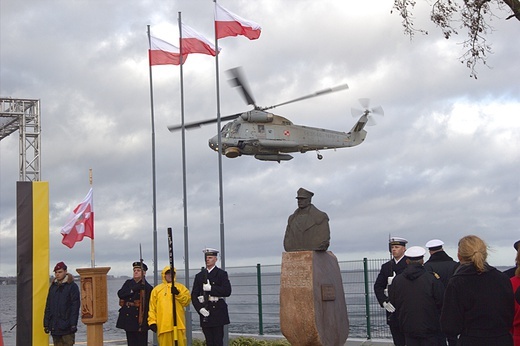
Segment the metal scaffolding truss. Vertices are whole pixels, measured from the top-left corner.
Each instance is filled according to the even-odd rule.
[[[17,130],[19,131],[19,167],[20,171],[19,176],[19,181],[41,181],[41,176],[40,168],[41,166],[41,157],[40,152],[41,146],[40,107],[40,101],[32,99],[22,99],[0,98],[0,140],[5,138]]]

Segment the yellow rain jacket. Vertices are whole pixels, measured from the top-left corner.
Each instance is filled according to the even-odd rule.
[[[151,293],[148,316],[148,325],[157,324],[157,334],[159,345],[173,344],[169,341],[174,339],[174,324],[172,310],[173,310],[172,295],[171,291],[172,283],[166,283],[165,274],[171,268],[167,265],[162,271],[161,275],[162,279],[162,283],[153,288]],[[178,346],[186,345],[185,307],[189,305],[191,301],[191,296],[189,290],[183,285],[176,281],[176,271],[174,267],[175,274],[172,280],[179,293],[175,298],[176,313],[178,337]]]

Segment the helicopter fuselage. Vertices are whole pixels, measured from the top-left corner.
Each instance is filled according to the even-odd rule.
[[[366,136],[366,132],[363,128],[367,120],[364,114],[349,133],[293,124],[289,119],[260,110],[254,110],[244,113],[235,120],[224,125],[221,130],[222,154],[229,158],[233,158],[243,155],[254,155],[258,160],[273,161],[290,160],[293,156],[286,154],[297,152],[304,153],[308,151],[331,149],[355,146],[362,143]],[[209,139],[209,147],[218,152],[218,135]]]

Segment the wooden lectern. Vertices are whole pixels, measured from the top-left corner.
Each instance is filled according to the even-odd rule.
[[[107,273],[112,268],[108,267],[97,267],[95,268],[80,268],[76,269],[80,276],[81,308],[81,320],[87,327],[87,345],[103,345],[103,325],[108,319]]]

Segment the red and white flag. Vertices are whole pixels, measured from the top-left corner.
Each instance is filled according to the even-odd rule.
[[[181,22],[182,31],[182,35],[181,42],[183,54],[187,54],[198,53],[211,55],[216,56],[215,46],[211,43],[203,36],[198,33],[193,29]]]
[[[71,249],[77,241],[78,242],[82,241],[85,236],[94,239],[94,219],[93,196],[93,189],[91,188],[83,201],[77,206],[69,217],[67,222],[60,232],[63,236],[62,243]]]
[[[182,63],[181,60],[180,52],[179,48],[161,39],[151,36],[150,37],[150,41],[149,58],[150,66],[159,65],[166,65],[170,64],[175,65],[179,65],[185,62],[187,55],[183,51]]]
[[[258,39],[261,33],[261,29],[260,25],[252,21],[243,18],[229,11],[215,2],[215,27],[217,40],[225,37],[242,35],[251,40]]]

